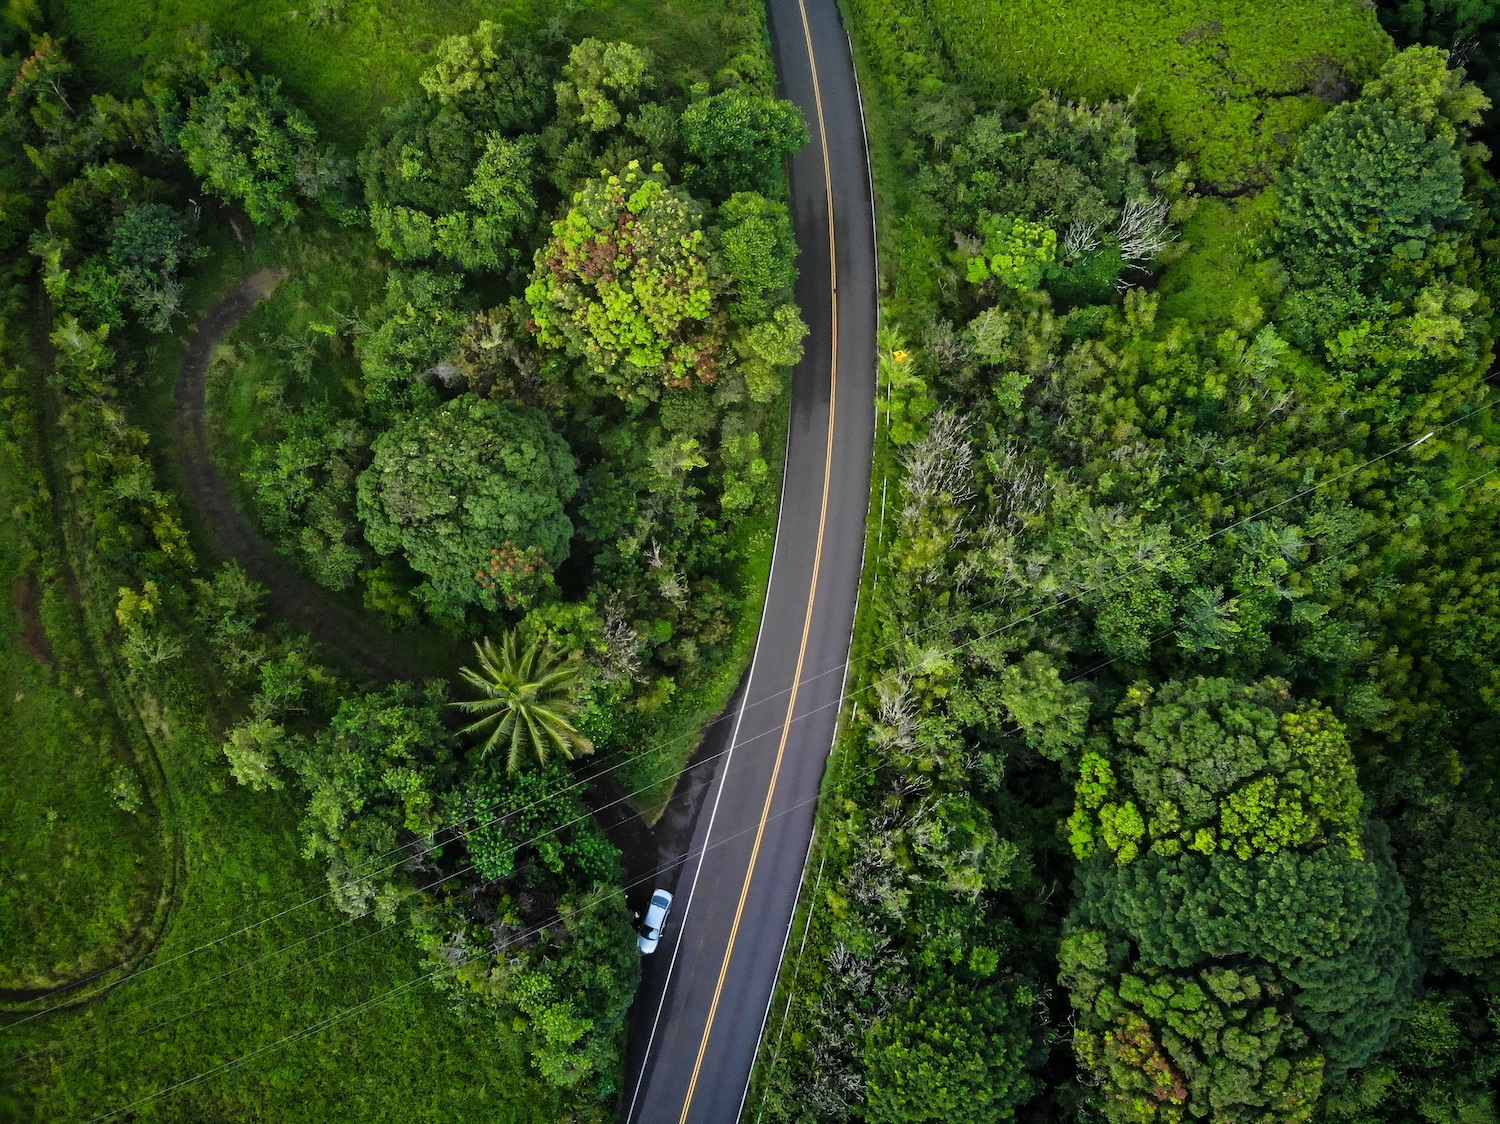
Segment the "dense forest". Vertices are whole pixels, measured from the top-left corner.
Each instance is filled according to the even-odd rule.
[[[784,156],[807,140],[801,113],[776,97],[759,9],[712,4],[714,44],[665,59],[645,44],[587,34],[591,21],[481,20],[412,50],[422,64],[357,137],[335,111],[323,128],[247,43],[202,22],[158,28],[145,65],[90,69],[44,11],[13,4],[4,20],[3,206],[6,497],[18,522],[5,562],[51,711],[3,711],[19,745],[6,765],[6,894],[6,1108],[51,1120],[148,1105],[164,1118],[330,1119],[354,1102],[360,1118],[429,1119],[462,1106],[506,1119],[607,1119],[621,1076],[624,1022],[640,971],[620,856],[589,809],[602,798],[635,819],[659,812],[703,721],[722,707],[749,654],[769,556],[785,383],[807,330],[791,297],[797,257],[785,201]],[[347,1040],[309,1061],[287,1044],[379,1007],[368,1073],[350,1078]],[[382,1054],[422,1055],[430,1038],[454,1042],[434,1072],[419,1064],[389,1089]],[[68,763],[80,744],[104,763],[82,797]],[[248,1082],[197,1083],[276,1049]],[[173,414],[206,417],[207,463]],[[324,5],[308,34],[346,27],[345,5]],[[203,502],[222,478],[243,520]],[[203,402],[186,379],[205,338]]]
[[[645,889],[611,830],[659,816],[692,751],[746,669],[770,566],[790,372],[804,354],[785,160],[811,139],[800,111],[780,98],[757,0],[462,0],[452,3],[9,0],[0,19],[0,758],[0,1119],[607,1121],[615,1116],[640,962],[627,895]],[[1500,273],[1500,9],[1494,0],[1313,0],[1116,4],[1095,0],[845,0],[868,118],[882,269],[877,460],[853,671],[801,901],[744,1115],[765,1121],[1162,1121],[1483,1124],[1500,1120],[1500,426],[1494,413]]]
[[[1489,169],[1498,13],[1482,4],[1292,5],[1057,5],[858,0],[848,6],[870,108],[886,284],[881,350],[884,503],[861,627],[863,684],[836,758],[804,909],[754,1094],[766,1120],[1492,1121],[1500,1072],[1500,800],[1496,786],[1500,477],[1491,372],[1500,272],[1500,192]]]

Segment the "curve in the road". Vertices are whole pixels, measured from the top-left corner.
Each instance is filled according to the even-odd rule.
[[[738,699],[735,723],[715,777],[708,816],[696,822],[680,878],[675,926],[647,967],[638,1003],[623,1116],[626,1122],[728,1123],[739,1116],[789,930],[811,837],[816,799],[836,729],[859,586],[873,449],[877,288],[871,185],[857,82],[835,0],[767,0],[771,36],[784,94],[799,105],[812,125],[812,142],[791,161],[792,211],[804,262],[797,296],[811,328],[806,355],[794,375],[785,476],[770,585],[752,666]]]

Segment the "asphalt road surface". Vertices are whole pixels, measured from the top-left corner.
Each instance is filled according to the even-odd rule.
[[[728,1124],[739,1117],[787,938],[812,834],[815,804],[838,720],[861,570],[874,434],[877,281],[870,179],[859,96],[848,43],[835,0],[767,0],[772,42],[784,95],[804,109],[813,140],[791,162],[792,210],[801,253],[798,299],[810,329],[804,360],[794,374],[785,478],[768,597],[752,666],[739,695],[728,746],[692,826],[688,860],[660,878],[677,895],[667,934],[646,967],[634,1014],[631,1058],[622,1111],[626,1124]]]

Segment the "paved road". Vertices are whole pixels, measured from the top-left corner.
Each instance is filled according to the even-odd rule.
[[[768,598],[752,667],[742,689],[729,744],[692,832],[691,859],[662,880],[676,885],[677,902],[667,937],[647,965],[634,1016],[631,1063],[622,1107],[626,1124],[729,1124],[739,1115],[787,936],[812,832],[815,804],[838,717],[861,568],[874,431],[876,270],[870,182],[858,94],[848,44],[834,0],[768,0],[771,36],[784,93],[806,113],[813,140],[792,162],[792,206],[802,256],[798,298],[810,327],[806,356],[794,375],[785,481]]]

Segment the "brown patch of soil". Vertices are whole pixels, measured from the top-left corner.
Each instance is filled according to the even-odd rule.
[[[23,625],[22,640],[26,650],[36,661],[49,665],[53,662],[52,649],[41,618],[41,587],[34,573],[28,570],[23,572],[16,586],[15,605]]]

